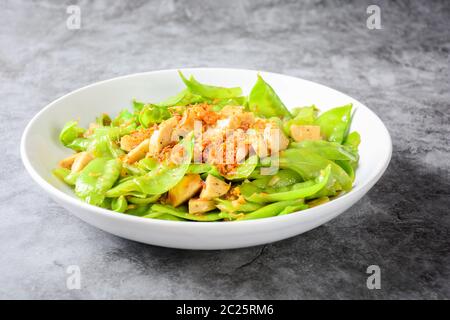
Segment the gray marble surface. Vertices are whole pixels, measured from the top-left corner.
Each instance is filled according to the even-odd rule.
[[[63,299],[136,298],[140,299],[199,298],[376,299],[450,298],[450,145],[450,77],[449,73],[450,27],[450,5],[448,1],[226,1],[130,1],[32,1],[2,0],[0,6],[0,74],[2,155],[0,159],[1,222],[0,227],[0,298]],[[392,135],[394,151],[391,164],[383,178],[360,202],[336,219],[308,233],[283,241],[258,247],[226,251],[185,251],[149,246],[118,238],[83,223],[51,200],[31,179],[22,166],[19,154],[19,140],[25,126],[32,116],[51,101],[72,90],[97,81],[136,72],[170,68],[197,66],[239,67],[279,72],[323,83],[353,96],[373,109],[386,124]],[[66,29],[66,6],[75,3],[81,7],[81,30]],[[366,267],[380,265],[382,277],[381,290],[367,290]],[[373,2],[381,8],[381,30],[368,30],[366,8]],[[79,265],[82,274],[80,290],[68,290],[66,268],[70,265]]]

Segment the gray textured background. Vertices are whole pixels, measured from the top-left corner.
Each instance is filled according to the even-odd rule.
[[[450,298],[450,221],[449,217],[450,163],[450,85],[449,65],[450,35],[450,6],[448,1],[355,2],[295,1],[213,1],[2,1],[0,5],[0,75],[2,155],[0,159],[1,222],[0,227],[0,298],[355,298]],[[383,178],[365,197],[343,215],[321,227],[298,237],[264,246],[238,250],[199,252],[159,248],[124,240],[98,230],[78,220],[54,202],[33,182],[22,166],[19,155],[19,140],[26,123],[45,105],[64,94],[87,84],[125,74],[159,69],[195,66],[212,66],[238,67],[279,72],[322,83],[347,93],[371,107],[387,125],[393,138],[394,150],[392,162]],[[66,5],[79,4],[82,11],[82,25],[80,30],[71,31],[66,28]],[[366,8],[371,2],[381,6],[382,30],[367,30],[366,25]],[[382,272],[382,290],[366,289],[366,267],[373,264],[380,265]],[[66,290],[67,265],[79,265],[82,272],[82,290]]]

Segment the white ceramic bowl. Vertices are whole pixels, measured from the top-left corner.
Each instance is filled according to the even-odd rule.
[[[274,73],[260,72],[263,77],[275,90],[289,109],[296,106],[316,104],[322,111],[352,102],[356,110],[352,124],[351,130],[356,130],[361,134],[360,163],[352,191],[328,203],[303,211],[277,217],[256,220],[232,222],[184,222],[147,219],[118,213],[89,205],[77,199],[72,190],[50,173],[59,160],[71,152],[59,143],[58,134],[66,121],[78,119],[84,127],[100,113],[107,112],[113,115],[122,109],[131,106],[132,98],[145,101],[159,101],[180,91],[184,87],[175,69],[130,75],[96,83],[68,94],[49,104],[32,119],[24,131],[21,143],[21,154],[24,165],[34,180],[55,200],[85,222],[118,236],[149,244],[168,247],[190,249],[225,249],[252,246],[271,242],[291,237],[305,232],[323,224],[342,213],[360,199],[379,179],[387,167],[391,157],[392,147],[390,136],[382,121],[368,108],[349,96],[319,84],[292,77]],[[201,82],[224,86],[240,86],[247,94],[255,82],[257,71],[233,69],[198,68],[200,69],[181,69],[187,75],[192,74]]]

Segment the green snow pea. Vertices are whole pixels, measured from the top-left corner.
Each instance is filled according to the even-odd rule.
[[[256,210],[262,207],[262,205],[258,203],[254,203],[246,201],[245,203],[240,203],[236,201],[227,200],[221,199],[216,199],[217,207],[219,210],[231,213],[240,212],[251,212]]]
[[[112,121],[108,114],[104,113],[103,113],[98,117],[96,119],[96,123],[101,126],[108,126],[110,125]]]
[[[132,123],[136,121],[136,116],[127,109],[123,109],[113,121],[112,120],[112,125],[117,127],[128,123]]]
[[[292,200],[309,197],[315,194],[325,187],[329,179],[332,166],[328,165],[315,180],[313,185],[305,185],[305,183],[294,184],[290,187],[288,191],[272,193],[263,192],[261,193],[255,193],[250,196],[246,198],[246,200],[259,203],[281,201]]]
[[[160,197],[160,195],[154,195],[152,196],[143,198],[134,196],[129,196],[128,198],[128,202],[135,204],[141,205],[155,203]]]
[[[309,141],[294,142],[290,144],[290,147],[297,148],[303,148],[306,150],[316,153],[321,156],[327,159],[332,160],[345,160],[358,161],[358,154],[352,150],[353,148],[334,142],[325,141],[321,140],[314,141],[308,140]]]
[[[350,104],[340,107],[334,108],[325,112],[318,117],[315,123],[320,126],[320,130],[322,135],[329,141],[340,143],[344,141],[347,135],[351,120],[351,116],[352,104]]]
[[[75,138],[72,142],[65,146],[67,147],[74,150],[79,152],[87,150],[88,145],[89,147],[90,140],[85,138]]]
[[[171,114],[170,113],[166,107],[162,107],[152,104],[147,104],[142,109],[139,114],[139,122],[143,127],[147,128],[154,124],[158,124],[165,120],[170,118]]]
[[[122,164],[123,168],[126,172],[128,176],[128,177],[133,176],[140,176],[145,174],[149,171],[147,171],[143,168],[140,166],[136,164],[129,164],[125,162]]]
[[[123,196],[121,196],[117,198],[113,198],[111,202],[111,209],[114,211],[122,213],[125,212],[128,206],[126,198]]]
[[[154,218],[157,219],[162,220],[177,221],[185,221],[187,220],[173,215],[167,214],[162,214]]]
[[[246,178],[254,171],[258,163],[258,156],[256,155],[252,155],[236,168],[236,170],[233,174],[225,176],[226,179],[231,180],[245,179]]]
[[[252,181],[253,184],[262,189],[267,188],[279,188],[288,186],[302,181],[301,176],[296,172],[292,170],[288,169],[280,169],[276,174],[272,175],[261,176],[261,177]]]
[[[99,207],[110,210],[113,208],[111,208],[112,200],[108,198],[104,198],[104,199],[101,204],[98,205]]]
[[[248,102],[248,101],[247,97],[243,96],[241,97],[232,98],[226,99],[215,99],[209,102],[213,105],[212,111],[218,112],[224,108],[222,107],[229,106],[246,106]]]
[[[277,215],[285,209],[285,207],[299,205],[299,204],[303,204],[303,199],[298,199],[296,200],[282,201],[269,204],[269,205],[264,206],[257,210],[253,212],[244,215],[244,216],[237,218],[237,220],[245,220],[258,219],[272,217]]]
[[[293,170],[300,174],[305,181],[313,179],[320,175],[320,171],[330,165],[331,169],[331,175],[327,185],[322,191],[329,194],[322,194],[325,195],[330,195],[334,193],[338,190],[342,190],[349,191],[352,187],[352,180],[344,170],[338,165],[332,161],[305,149],[288,149],[281,152],[280,155],[279,162],[280,168],[284,168]]]
[[[310,207],[306,204],[297,204],[299,205],[294,205],[285,207],[278,215],[279,216],[289,214],[298,211],[304,210],[309,208]]]
[[[351,178],[353,182],[355,178],[355,172],[358,166],[359,155],[358,154],[358,148],[361,140],[360,136],[358,132],[354,131],[349,134],[343,144],[346,148],[350,149],[353,153],[357,155],[357,159],[349,160],[348,161],[340,160],[335,162],[342,167],[347,173]]]
[[[86,151],[90,152],[95,157],[99,157],[116,158],[124,154],[124,151],[119,147],[117,143],[113,142],[113,141],[108,134],[100,135],[99,133],[98,135],[94,135],[89,139],[90,141]]]
[[[249,110],[255,113],[256,115],[261,116],[268,118],[273,117],[280,117],[291,118],[291,114],[282,102],[278,96],[270,85],[264,81],[260,75],[259,75],[256,83],[252,89],[249,96]]]
[[[142,217],[147,215],[151,209],[152,208],[148,205],[141,205],[143,206],[139,206],[130,208],[132,206],[128,206],[128,208],[125,212],[125,214]]]
[[[81,137],[82,135],[85,131],[85,129],[78,126],[78,122],[76,121],[68,121],[63,128],[60,133],[59,138],[63,145],[66,146],[76,139],[77,138]]]
[[[145,105],[146,103],[138,101],[134,99],[133,99],[132,103],[133,107],[133,110],[136,112],[140,112]]]
[[[68,185],[73,186],[75,185],[77,179],[80,174],[80,172],[70,172],[65,178],[64,176],[64,180]]]
[[[181,71],[179,71],[179,75],[189,90],[193,93],[200,96],[212,99],[226,99],[240,97],[242,94],[242,90],[238,87],[229,88],[206,85],[199,82],[191,75],[190,79],[185,78]]]
[[[346,172],[353,182],[355,178],[355,173],[356,165],[353,168],[353,164],[358,164],[356,162],[344,160],[336,160],[335,163],[337,164]]]
[[[343,144],[346,146],[351,147],[355,150],[358,150],[359,145],[361,141],[361,138],[358,132],[354,131],[350,133],[349,133],[345,140]]]
[[[312,106],[295,108],[292,113],[296,115],[291,119],[284,122],[282,126],[281,126],[286,134],[290,136],[290,129],[291,125],[295,124],[296,125],[309,125],[314,124],[315,121],[317,117],[318,111],[318,110],[314,105]]]
[[[117,197],[121,195],[124,195],[130,192],[137,191],[151,195],[161,194],[166,192],[177,184],[184,176],[189,167],[193,151],[193,138],[192,134],[183,139],[180,143],[184,147],[185,153],[184,158],[186,161],[178,165],[169,166],[161,163],[157,168],[143,175],[126,181],[116,186],[105,194],[108,197]]]
[[[202,102],[206,101],[205,100],[205,98],[199,95],[195,94],[188,89],[186,88],[174,96],[171,97],[167,99],[155,104],[161,107],[162,107],[185,106]]]
[[[65,182],[65,178],[72,172],[68,169],[66,168],[57,168],[53,170],[52,169],[52,173],[57,177]]]
[[[121,163],[118,159],[96,158],[87,164],[85,168],[80,173],[75,184],[75,194],[88,203],[95,205],[100,205],[104,200],[106,191],[111,188],[119,177],[121,167]]]
[[[221,212],[216,212],[201,214],[189,214],[186,209],[186,208],[182,206],[175,208],[169,205],[155,204],[152,207],[152,212],[157,212],[169,214],[174,216],[188,220],[201,221],[215,221],[224,219],[229,217],[229,215],[225,213]]]
[[[197,174],[208,173],[211,169],[212,171],[213,166],[207,163],[193,163],[195,164],[190,164],[190,165],[186,173],[191,174]]]

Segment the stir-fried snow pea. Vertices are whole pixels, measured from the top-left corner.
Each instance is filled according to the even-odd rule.
[[[215,221],[224,219],[229,217],[229,215],[225,213],[221,212],[215,212],[203,214],[189,214],[185,208],[179,207],[175,208],[169,205],[154,204],[151,209],[154,212],[159,212],[168,214],[176,216],[187,220],[202,221]]]
[[[343,145],[350,147],[351,147],[355,150],[357,150],[359,145],[361,141],[361,138],[358,132],[354,131],[354,132],[349,133],[344,142]]]
[[[258,163],[258,156],[256,155],[252,155],[236,168],[236,170],[233,174],[225,176],[226,179],[231,180],[245,179],[246,178],[254,171]]]
[[[65,178],[69,175],[71,171],[69,169],[63,168],[57,168],[52,171],[52,172],[55,176],[64,181]]]
[[[106,193],[106,197],[117,197],[133,191],[137,191],[151,195],[161,194],[166,192],[177,184],[184,176],[190,164],[190,159],[192,159],[193,145],[193,136],[191,135],[184,139],[181,143],[185,151],[184,158],[188,160],[180,164],[170,166],[161,164],[158,168],[142,176],[139,176],[121,183]]]
[[[136,120],[136,116],[128,110],[127,109],[123,109],[116,118],[113,119],[112,124],[112,125],[117,127],[120,126],[127,124],[130,124]]]
[[[351,180],[353,182],[355,178],[355,170],[352,165],[352,163],[356,163],[356,162],[344,160],[336,160],[335,163],[337,164],[347,173]]]
[[[327,166],[326,169],[321,172],[320,176],[315,179],[315,183],[313,185],[305,186],[301,183],[299,188],[296,184],[292,186],[289,191],[273,193],[265,193],[267,192],[253,194],[245,199],[250,201],[259,203],[281,201],[292,200],[309,197],[315,194],[325,187],[329,179],[331,170],[331,166]]]
[[[65,125],[61,131],[59,138],[65,147],[66,146],[72,142],[77,138],[81,137],[82,135],[85,131],[86,130],[78,126],[78,122],[76,121],[70,121],[65,124]]]
[[[264,81],[260,75],[259,75],[256,83],[252,89],[249,96],[249,109],[257,115],[262,116],[268,118],[272,117],[291,118],[291,114],[270,85]]]
[[[75,138],[72,142],[65,146],[79,152],[87,150],[88,146],[89,146],[90,140],[86,138]]]
[[[185,221],[187,220],[173,215],[167,214],[163,214],[154,218],[157,219],[162,220],[177,221]]]
[[[233,98],[241,96],[242,92],[241,88],[237,87],[231,88],[220,87],[202,84],[197,81],[192,75],[189,80],[179,71],[179,74],[185,84],[190,90],[192,92],[203,97],[214,99],[224,99]]]
[[[151,158],[143,158],[137,162],[137,167],[146,171],[150,171],[156,169],[158,165],[158,163],[155,159]]]
[[[73,186],[75,185],[77,179],[80,174],[80,172],[75,172],[71,171],[65,178],[64,176],[64,180],[68,185]]]
[[[161,107],[156,105],[148,104],[140,111],[139,116],[139,122],[143,127],[147,128],[154,124],[158,124],[167,119],[171,117],[171,115],[167,108],[168,107]]]
[[[128,198],[128,202],[139,205],[155,203],[160,197],[160,195],[154,195],[149,197],[143,198],[133,196],[129,196]]]
[[[216,204],[216,206],[219,210],[232,213],[237,212],[250,212],[258,209],[262,207],[262,204],[245,201],[244,203],[238,201],[234,201],[222,199],[216,199],[217,206]]]
[[[325,112],[318,117],[315,123],[320,126],[320,130],[322,135],[329,141],[340,143],[344,141],[347,135],[351,120],[351,116],[352,104],[350,104],[340,107],[334,108]]]
[[[313,207],[326,203],[330,201],[329,197],[325,197],[327,196],[323,197],[317,198],[316,199],[308,201],[307,204],[309,208]]]
[[[267,175],[261,176],[251,182],[259,188],[263,189],[268,188],[279,188],[288,186],[302,181],[301,176],[296,172],[292,170],[286,169],[281,169],[274,175]]]
[[[282,212],[284,208],[288,206],[292,206],[296,205],[303,204],[303,199],[298,199],[296,200],[282,201],[269,204],[257,210],[250,213],[246,214],[236,220],[245,220],[258,219],[276,216],[277,215],[281,212]]]
[[[327,159],[332,160],[345,160],[358,161],[358,153],[354,152],[353,148],[335,142],[331,142],[320,140],[315,141],[307,140],[306,141],[296,142],[290,144],[291,147],[296,148],[303,148],[311,152],[317,153],[319,155]]]
[[[124,151],[115,143],[114,143],[108,135],[99,135],[92,138],[87,149],[87,151],[96,157],[103,157],[116,158],[124,154]]]
[[[121,196],[117,198],[113,198],[111,202],[111,209],[114,211],[122,213],[125,212],[128,207],[127,201],[125,197],[123,196]]]
[[[314,106],[295,108],[292,112],[293,116],[295,117],[291,119],[284,122],[281,127],[282,127],[285,133],[286,134],[290,136],[290,128],[293,124],[298,125],[313,125],[317,117],[318,111],[318,109],[313,105]]]
[[[105,197],[105,192],[111,188],[119,176],[121,167],[121,163],[118,159],[96,158],[87,164],[87,165],[80,173],[75,184],[75,192],[80,198],[89,203],[94,205],[98,205],[102,203]]]
[[[199,95],[192,92],[187,88],[186,88],[174,96],[171,97],[167,99],[155,104],[161,107],[187,106],[188,105],[198,103],[205,101],[205,98]]]
[[[301,175],[304,180],[314,179],[320,175],[320,171],[328,166],[331,166],[331,175],[327,185],[323,191],[329,194],[320,194],[323,195],[331,195],[339,190],[343,190],[347,191],[351,189],[352,185],[352,180],[344,170],[338,165],[332,161],[320,156],[320,155],[304,149],[288,149],[280,152],[279,164],[281,168],[287,168],[295,171]]]
[[[190,164],[190,165],[187,171],[188,174],[197,174],[208,173],[213,167],[213,166],[207,163],[193,163],[195,164]]]
[[[98,117],[96,119],[96,123],[101,126],[108,126],[110,125],[112,121],[108,114],[104,113],[103,113]]]
[[[278,215],[279,216],[289,214],[298,211],[304,210],[310,207],[306,204],[297,204],[299,205],[294,205],[285,207]]]
[[[148,214],[151,207],[148,205],[137,206],[135,205],[129,205],[126,211],[125,210],[125,214],[142,217]]]

